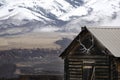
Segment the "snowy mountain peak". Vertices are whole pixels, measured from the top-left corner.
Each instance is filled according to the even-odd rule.
[[[5,35],[10,34],[12,33],[6,33],[5,32],[10,29],[17,28],[21,30],[21,33],[24,32],[29,32],[37,30],[35,29],[40,29],[44,30],[41,28],[47,29],[48,32],[49,26],[51,26],[53,27],[50,27],[50,32],[52,28],[57,28],[53,30],[55,30],[60,31],[66,29],[65,31],[77,30],[81,27],[79,26],[87,25],[91,26],[96,25],[110,25],[108,26],[112,25],[116,26],[117,25],[119,26],[120,24],[118,23],[116,24],[120,18],[119,14],[120,12],[120,1],[118,0],[99,0],[101,1],[95,0],[18,0],[0,0],[0,31],[5,33],[2,33],[0,33],[0,35]],[[24,27],[25,29],[26,30],[22,29],[22,30],[20,29]],[[109,24],[110,23],[112,24]]]

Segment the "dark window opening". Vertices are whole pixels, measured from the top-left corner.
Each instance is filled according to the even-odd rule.
[[[83,80],[95,80],[95,70],[94,61],[84,61],[83,64]]]

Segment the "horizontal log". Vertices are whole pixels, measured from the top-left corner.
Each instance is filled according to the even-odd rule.
[[[111,80],[108,78],[109,79],[104,78],[100,79],[102,78],[97,78],[94,80]],[[118,79],[114,79],[112,80],[116,80]]]
[[[70,71],[82,71],[82,69],[67,69]]]
[[[105,58],[109,58],[109,56],[101,56],[95,55],[97,56],[93,55],[95,56],[89,56],[85,55],[87,56],[68,56],[68,58],[99,58],[101,59]]]
[[[95,74],[95,76],[109,76],[109,73],[105,75],[101,74]]]
[[[89,59],[70,59],[65,62],[71,62],[71,61],[75,62],[79,62],[88,61],[86,60],[92,61]],[[109,63],[109,60],[105,59],[93,59],[95,64],[95,62],[105,62]]]
[[[97,76],[97,75],[94,77],[103,79],[107,78],[108,80],[109,76]]]
[[[109,62],[106,62],[102,61],[104,62],[100,61],[102,62],[98,62],[91,64],[93,63],[83,63],[79,61],[70,61],[65,64],[69,63],[67,64],[69,65],[79,65],[86,64],[99,65],[109,65]]]
[[[77,67],[81,68],[83,66],[81,65],[67,65],[70,67]]]
[[[83,77],[77,76],[68,76],[71,78],[78,78],[78,79]]]
[[[82,78],[82,75],[69,75],[70,78]]]
[[[108,73],[109,71],[109,69],[103,69],[99,68],[94,70],[96,71],[94,72],[104,72]]]
[[[76,73],[77,72],[72,72],[68,74],[73,75],[82,75],[82,72]]]
[[[83,77],[77,76],[68,76],[71,78],[78,78],[78,79]]]
[[[110,60],[106,58],[102,59],[104,58],[70,58],[67,60],[71,59],[76,60],[74,59],[79,60]]]
[[[73,74],[82,74],[82,71],[68,71],[68,73]]]
[[[94,71],[97,73],[104,73],[102,74],[106,73],[106,74],[110,72],[108,71],[100,70],[102,71]]]
[[[109,60],[95,60],[96,63],[110,63]]]
[[[100,74],[100,72],[104,73],[108,73],[109,71],[109,69],[96,69],[95,72],[98,73],[99,72]]]
[[[81,68],[70,68],[67,70],[71,70],[80,71],[83,69]]]
[[[67,65],[81,65],[82,67],[82,62],[81,64],[71,63]]]
[[[110,66],[110,64],[108,63],[97,63],[93,65],[97,66]]]
[[[99,65],[101,66],[95,66],[95,68],[101,68],[102,69],[107,68],[108,70],[109,66],[103,66]]]
[[[104,72],[106,73],[103,72],[103,73],[98,72],[100,73],[95,73],[95,75],[104,76],[109,76],[109,73]]]
[[[74,62],[70,61],[70,62],[67,63],[69,64],[84,64],[81,62]]]
[[[69,71],[68,74],[82,74],[82,70],[81,72],[73,71]]]
[[[68,78],[71,80],[82,80],[82,78]]]

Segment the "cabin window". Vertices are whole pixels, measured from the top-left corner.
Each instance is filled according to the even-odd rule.
[[[95,72],[94,61],[83,61],[83,80],[95,80]]]

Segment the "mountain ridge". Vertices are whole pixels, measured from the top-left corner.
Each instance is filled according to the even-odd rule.
[[[115,24],[116,20],[118,21],[120,17],[118,17],[120,12],[120,1],[118,0],[104,0],[100,1],[94,0],[48,0],[26,0],[22,1],[24,0],[15,1],[17,0],[1,0],[0,3],[0,29],[2,32],[1,34],[0,32],[0,36],[8,35],[8,34],[12,35],[36,31],[34,30],[39,29],[40,32],[43,31],[43,27],[44,29],[44,31],[51,31],[53,30],[50,29],[54,29],[53,31],[75,31],[79,31],[80,27],[86,25],[90,26],[94,26],[98,25],[102,26],[106,25],[107,26],[111,25],[115,26],[120,24]],[[13,32],[15,33],[10,32],[9,33],[10,29],[16,29],[16,28],[20,31]],[[24,29],[21,29],[21,27],[24,27]],[[114,24],[111,23],[113,22]],[[46,29],[48,30],[45,30]]]

